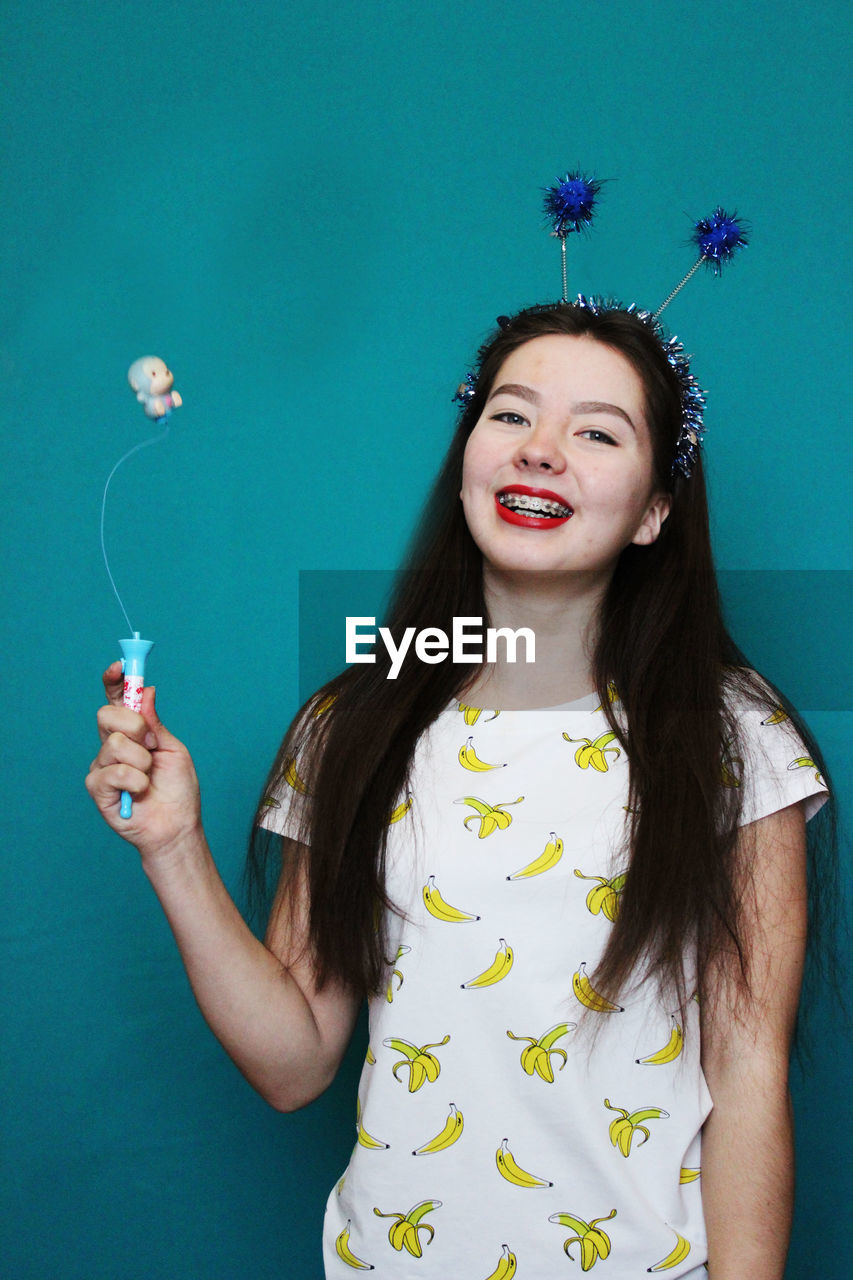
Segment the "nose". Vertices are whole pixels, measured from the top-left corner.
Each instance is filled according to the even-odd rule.
[[[545,424],[540,422],[520,443],[514,458],[515,465],[522,471],[536,471],[549,474],[560,474],[566,469],[566,459],[561,445],[556,434]]]

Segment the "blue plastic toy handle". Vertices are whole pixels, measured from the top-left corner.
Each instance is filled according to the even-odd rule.
[[[155,643],[141,638],[139,633],[135,632],[133,637],[119,641],[123,656],[122,661],[122,671],[124,676],[123,705],[137,712],[141,709],[142,691],[144,684],[145,659]],[[129,819],[132,815],[132,799],[130,793],[122,791],[121,795],[120,816],[124,819]]]

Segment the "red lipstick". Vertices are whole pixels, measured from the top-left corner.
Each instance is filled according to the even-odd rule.
[[[529,529],[551,529],[566,523],[573,513],[570,506],[561,495],[549,490],[520,485],[512,485],[502,489],[495,494],[495,503],[499,517],[508,523]],[[528,514],[521,510],[512,509],[500,503],[500,496],[509,494],[518,494],[545,499],[569,508],[569,516],[536,516]]]

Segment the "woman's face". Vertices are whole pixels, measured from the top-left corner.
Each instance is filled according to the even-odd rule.
[[[481,416],[469,437],[464,456],[461,497],[467,524],[487,566],[500,571],[530,570],[560,572],[582,569],[608,579],[622,550],[631,543],[653,543],[669,510],[669,497],[655,489],[650,435],[645,416],[645,397],[642,382],[630,363],[617,351],[588,337],[556,334],[534,338],[512,352],[501,367]]]

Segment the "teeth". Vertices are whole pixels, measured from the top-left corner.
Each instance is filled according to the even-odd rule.
[[[563,518],[572,515],[572,508],[553,500],[531,495],[516,493],[507,493],[499,496],[499,502],[510,509],[546,516]]]

